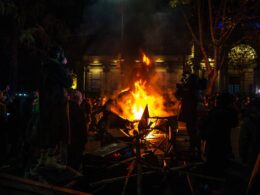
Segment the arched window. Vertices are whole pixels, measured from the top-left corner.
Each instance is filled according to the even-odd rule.
[[[253,68],[257,65],[256,64],[257,55],[255,51],[251,46],[244,44],[240,44],[240,45],[233,47],[228,54],[228,61],[229,65],[235,69],[244,70],[242,69],[249,68]]]

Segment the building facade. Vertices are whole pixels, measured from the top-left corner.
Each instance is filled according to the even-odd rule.
[[[89,94],[104,95],[111,95],[116,92],[124,89],[131,86],[135,80],[139,79],[143,79],[146,73],[143,68],[145,65],[142,60],[137,58],[133,58],[130,60],[120,59],[110,56],[85,56],[84,65],[84,71],[83,82],[85,83],[83,86],[83,90]],[[149,56],[151,63],[151,68],[148,73],[150,80],[157,80],[153,84],[157,85],[160,89],[164,89],[171,88],[175,89],[176,83],[180,82],[182,77],[184,58],[179,56],[164,56]]]

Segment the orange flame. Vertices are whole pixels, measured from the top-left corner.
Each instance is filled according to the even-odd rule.
[[[140,80],[134,83],[134,89],[127,94],[126,96],[122,97],[118,100],[118,104],[123,111],[122,117],[132,121],[140,119],[144,111],[146,105],[148,105],[150,114],[152,116],[167,116],[171,114],[165,110],[164,101],[164,97],[154,91],[150,86],[147,86],[147,83]]]
[[[142,56],[143,60],[142,58],[143,63],[147,65],[148,66],[150,66],[151,62],[149,58],[143,53],[143,58]]]

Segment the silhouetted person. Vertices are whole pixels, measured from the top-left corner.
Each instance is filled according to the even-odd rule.
[[[179,120],[185,122],[190,139],[190,149],[194,152],[196,148],[199,149],[199,142],[197,132],[197,114],[198,94],[199,86],[198,82],[198,78],[195,74],[191,74],[189,77],[184,80],[182,85],[178,92],[180,97],[181,97],[181,108],[179,118]]]
[[[212,109],[209,112],[206,123],[206,131],[204,137],[206,140],[206,153],[207,163],[209,167],[210,171],[212,171],[217,174],[224,170],[228,165],[228,161],[232,156],[231,140],[230,136],[231,132],[231,128],[235,127],[238,123],[237,112],[233,109],[230,95],[226,93],[221,93],[217,98],[216,102],[216,106]]]
[[[41,147],[46,148],[53,148],[57,146],[61,142],[66,143],[68,140],[68,126],[66,110],[67,97],[66,92],[66,88],[70,88],[72,81],[69,75],[64,66],[67,63],[64,53],[63,49],[59,47],[53,47],[50,52],[50,57],[43,65],[41,75],[41,80],[39,92],[40,106],[40,123],[39,142]]]
[[[240,126],[239,147],[239,153],[243,163],[244,163],[248,166],[249,170],[250,173],[255,163],[257,156],[260,152],[260,99],[255,99],[247,108],[244,112],[244,115]]]
[[[91,99],[89,99],[84,96],[83,95],[82,104],[81,102],[80,106],[83,111],[86,123],[87,133],[88,134],[91,121],[92,108],[92,104],[90,100]]]
[[[0,89],[0,128],[0,150],[1,154],[0,159],[0,165],[1,165],[3,161],[4,161],[6,157],[7,147],[7,132],[6,125],[7,113],[6,104],[4,100],[4,95],[2,91]]]
[[[246,165],[249,178],[248,189],[248,195],[258,195],[260,191],[260,99],[256,98],[248,104],[244,112],[240,128],[239,147],[239,153],[243,163]]]
[[[84,115],[84,112],[80,105],[81,105],[82,101],[82,95],[80,91],[76,90],[71,93],[69,104],[69,111],[70,137],[70,141],[68,145],[68,165],[75,169],[79,169],[82,162],[82,158],[85,144],[86,144],[87,138],[87,128],[86,119]]]

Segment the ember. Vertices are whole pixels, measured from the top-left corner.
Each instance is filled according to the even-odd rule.
[[[143,63],[148,66],[150,66],[151,62],[149,58],[143,53]]]

